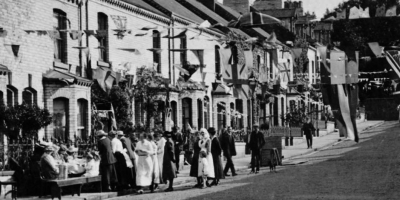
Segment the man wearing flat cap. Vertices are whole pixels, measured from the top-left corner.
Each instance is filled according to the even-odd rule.
[[[41,166],[41,172],[45,179],[54,179],[58,178],[59,173],[59,169],[56,165],[56,162],[52,155],[51,155],[55,149],[52,145],[45,147],[43,156],[41,158],[41,162],[40,160]]]
[[[100,154],[101,159],[100,164],[100,173],[102,176],[102,188],[106,191],[110,191],[111,189],[115,189],[115,187],[118,181],[115,167],[116,159],[114,156],[112,149],[111,140],[108,138],[106,133],[102,130],[96,132],[96,136],[98,137],[98,150]],[[109,187],[111,186],[112,188]]]
[[[251,173],[258,173],[260,169],[261,155],[261,150],[262,148],[265,144],[265,139],[263,133],[259,131],[259,126],[257,123],[253,125],[253,130],[250,136],[249,146],[251,150],[252,155],[251,162],[251,166],[252,170]]]

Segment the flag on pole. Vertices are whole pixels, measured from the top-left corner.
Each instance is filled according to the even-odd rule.
[[[378,42],[370,42],[372,43],[368,43],[368,45],[376,57],[378,57],[378,58],[383,56],[384,54],[384,50],[383,52],[384,48],[381,46],[380,46]]]
[[[335,14],[337,14],[337,17],[336,18],[340,20],[342,19],[346,19],[346,9],[345,9],[341,11],[339,11]]]
[[[238,28],[239,27],[258,27],[270,24],[280,24],[281,22],[280,20],[276,18],[269,15],[258,12],[249,12],[249,13],[242,15],[237,21],[233,21],[228,24],[228,27]]]
[[[183,29],[185,30],[183,31],[177,35],[175,36],[168,36],[170,35],[163,36],[163,38],[174,39],[187,37],[186,36],[187,29]]]
[[[384,4],[383,5],[377,8],[376,11],[375,17],[385,17],[386,13],[386,8]]]
[[[397,74],[398,78],[400,78],[400,51],[396,50],[388,50],[390,51],[385,51],[385,53],[386,59],[396,74]]]
[[[359,9],[355,6],[350,9],[349,19],[356,19],[360,18],[360,13]]]
[[[359,10],[360,14],[360,18],[370,18],[369,9],[369,7],[365,8],[364,11],[361,7]]]
[[[391,7],[386,11],[386,17],[393,17],[398,15],[396,13],[397,9],[397,5],[395,5]]]

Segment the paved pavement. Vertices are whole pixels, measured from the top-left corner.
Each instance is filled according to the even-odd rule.
[[[400,199],[400,167],[400,152],[398,145],[400,138],[400,127],[398,122],[386,122],[379,126],[365,131],[360,134],[360,143],[347,140],[341,140],[322,148],[317,151],[289,158],[297,163],[292,165],[278,166],[277,173],[270,173],[269,169],[263,168],[260,174],[255,175],[242,172],[236,177],[230,177],[221,181],[220,186],[203,189],[192,189],[190,184],[175,187],[175,192],[158,192],[151,194],[129,196],[114,198],[119,200],[138,199],[142,200],[187,199],[203,200],[208,199],[245,199],[249,200],[262,199],[280,200],[293,199],[352,199],[368,200],[377,199]],[[370,127],[365,125],[361,128]]]
[[[302,142],[289,147],[285,147],[282,151],[283,157],[284,155],[283,165],[292,165],[302,161],[300,161],[295,158],[304,155],[311,154],[317,151],[339,143],[345,140],[344,138],[340,138],[338,132],[333,132],[320,137],[314,137],[313,144],[313,149],[307,149],[307,147],[305,140]],[[81,197],[73,197],[69,195],[63,196],[63,199],[80,199],[84,200],[105,199],[109,199],[117,196],[118,194],[115,192],[111,192],[109,193],[87,193],[81,194]],[[195,180],[194,178],[189,176],[190,166],[186,165],[183,170],[181,170],[174,182],[174,187],[178,187],[183,186],[194,184]],[[240,158],[234,158],[235,167],[239,174],[246,174],[249,172],[250,154]],[[384,123],[383,121],[370,121],[358,120],[358,128],[359,132],[361,132],[380,125]],[[18,198],[21,199],[50,199],[49,197],[41,198],[34,198]],[[161,190],[167,186],[161,186]]]

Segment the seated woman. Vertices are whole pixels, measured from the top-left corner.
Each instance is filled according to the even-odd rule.
[[[74,148],[72,145],[71,147],[69,147],[67,151],[68,155],[68,164],[67,162],[68,170],[68,177],[72,178],[73,177],[78,177],[82,176],[85,172],[86,171],[84,167],[80,166],[77,156],[78,148]]]
[[[40,164],[41,166],[41,172],[44,178],[47,179],[54,179],[58,178],[59,173],[59,169],[57,166],[56,162],[51,154],[55,150],[53,146],[49,146],[45,148],[44,153],[41,158]]]
[[[100,157],[98,153],[96,152],[88,152],[86,156],[87,162],[85,167],[86,173],[82,176],[89,177],[93,176],[97,176],[99,175]]]

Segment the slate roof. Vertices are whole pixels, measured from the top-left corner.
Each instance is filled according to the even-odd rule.
[[[175,14],[182,17],[190,20],[194,22],[200,23],[204,21],[201,17],[192,12],[176,1],[174,0],[142,0],[144,1],[162,12],[168,15],[173,14]],[[138,0],[134,0],[132,1],[136,1]]]
[[[333,30],[333,24],[331,23],[318,23],[314,29],[315,30]]]
[[[127,3],[138,7],[149,11],[162,16],[164,17],[168,17],[167,15],[154,7],[150,5],[142,0],[120,0]]]
[[[44,75],[42,76],[46,79],[51,80],[55,80],[66,81],[70,83],[76,83],[85,85],[90,87],[93,82],[93,81],[90,80],[76,75],[68,72],[64,72],[56,70],[52,70],[50,71]]]
[[[296,17],[297,10],[295,9],[297,8],[294,8],[290,9],[278,9],[262,10],[258,10],[261,12],[265,14],[270,15],[279,19],[280,18],[287,18]]]
[[[175,0],[184,6],[188,9],[195,13],[199,16],[203,18],[203,22],[205,20],[207,20],[212,24],[220,23],[224,25],[228,25],[228,21],[221,17],[213,11],[208,8],[201,3],[196,0]]]

